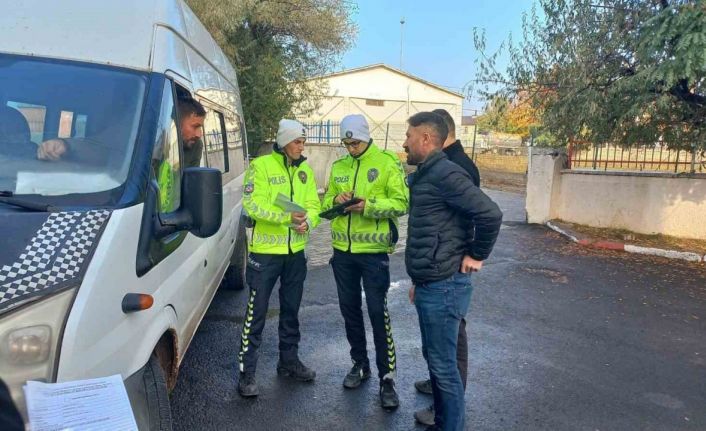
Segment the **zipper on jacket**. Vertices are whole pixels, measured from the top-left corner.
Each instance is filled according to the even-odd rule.
[[[293,172],[290,171],[290,167],[286,164],[289,163],[285,157],[285,166],[289,177],[290,183],[290,199],[293,203],[294,201],[294,197],[293,199],[294,194],[293,187]],[[293,252],[291,248],[291,239],[292,229],[290,226],[288,229],[288,252],[289,254],[293,254]],[[291,216],[290,218],[290,223],[291,221]],[[295,170],[296,172],[296,167]]]
[[[351,232],[352,216],[353,212],[349,212],[348,219],[348,228],[347,230],[349,246],[347,251],[351,253],[352,245]],[[360,166],[360,160],[356,159],[357,165],[356,170],[354,175],[353,190],[353,197],[355,197],[356,187],[357,181],[357,177]]]

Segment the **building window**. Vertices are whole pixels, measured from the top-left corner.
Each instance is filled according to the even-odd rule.
[[[384,100],[378,100],[370,99],[366,99],[366,105],[371,106],[380,106],[380,107],[384,106]]]

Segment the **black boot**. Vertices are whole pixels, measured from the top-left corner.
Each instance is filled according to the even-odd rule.
[[[367,379],[371,376],[370,368],[369,364],[363,363],[354,363],[353,367],[348,374],[344,377],[343,385],[345,388],[352,389],[359,387],[362,381]]]
[[[254,397],[259,395],[259,389],[257,384],[253,373],[241,372],[239,376],[238,389],[239,394],[244,397]]]
[[[399,399],[397,394],[395,390],[395,385],[393,379],[381,379],[380,384],[380,394],[381,406],[386,409],[396,409],[399,405]]]
[[[279,361],[277,367],[277,373],[282,376],[291,377],[298,381],[307,382],[313,381],[317,374],[312,370],[304,365],[299,359],[287,362]]]

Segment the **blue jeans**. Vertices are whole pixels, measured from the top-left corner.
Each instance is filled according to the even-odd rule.
[[[432,384],[435,412],[435,423],[440,430],[463,431],[465,408],[463,383],[457,367],[457,342],[460,319],[464,317],[468,311],[472,292],[471,275],[458,272],[445,280],[429,283],[415,285],[415,304],[418,314],[422,338],[422,345],[427,361]]]

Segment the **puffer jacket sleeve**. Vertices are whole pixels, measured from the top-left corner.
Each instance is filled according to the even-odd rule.
[[[244,185],[243,206],[249,216],[256,221],[263,221],[278,224],[291,224],[291,215],[283,211],[278,207],[270,203],[270,197],[268,192],[269,184],[266,172],[256,158],[250,165],[246,173],[244,181]]]
[[[502,220],[502,213],[498,206],[479,188],[474,185],[470,177],[464,172],[453,170],[441,178],[440,190],[446,203],[452,208],[467,217],[469,222],[475,226],[475,234],[467,246],[467,254],[474,259],[482,261],[488,258],[491,253],[499,233]]]

